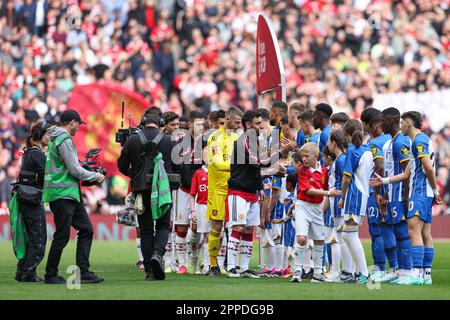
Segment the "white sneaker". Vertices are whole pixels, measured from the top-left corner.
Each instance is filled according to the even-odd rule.
[[[302,281],[301,277],[302,273],[302,270],[296,270],[293,275],[291,279],[291,282],[300,282]]]
[[[371,280],[376,282],[379,279],[383,278],[386,274],[386,272],[384,271],[374,271],[370,276]]]
[[[334,272],[332,272],[325,280],[325,282],[330,283],[338,283],[343,282],[340,279],[340,273]]]
[[[201,271],[202,274],[206,275],[208,272],[210,268],[210,266],[208,265],[203,265],[203,267]]]
[[[399,277],[397,273],[389,272],[382,277],[376,280],[374,280],[374,282],[378,282],[382,283],[391,282],[397,280]]]

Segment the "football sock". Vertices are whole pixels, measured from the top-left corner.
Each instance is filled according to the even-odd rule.
[[[383,240],[381,232],[381,227],[379,224],[371,223],[369,225],[369,229],[372,241],[371,246],[372,251],[372,255],[376,271],[386,271],[386,256],[384,248]]]
[[[327,243],[329,244],[326,244],[326,252],[328,264],[330,269],[331,269],[332,263],[333,265],[333,260],[331,248],[331,243]]]
[[[305,247],[305,251],[300,261],[303,269],[304,269],[307,274],[311,269],[311,265],[312,251],[308,244]],[[298,245],[296,242],[295,247],[295,249]]]
[[[176,232],[176,238],[175,242],[179,264],[181,266],[186,266],[187,254],[187,241],[186,237],[187,233],[185,232]]]
[[[307,253],[307,247],[305,246],[300,246],[296,241],[294,249],[295,266],[295,270],[302,270],[303,262],[304,260],[305,262],[305,256]]]
[[[367,277],[369,275],[363,247],[358,234],[358,226],[344,225],[344,233],[343,238],[347,245],[354,262],[356,266],[357,271],[363,273],[361,274]]]
[[[322,273],[323,269],[323,259],[324,245],[322,244],[314,244],[313,252],[312,257],[313,255],[314,267],[314,275],[319,275]]]
[[[327,265],[328,257],[328,245],[329,244],[325,243],[323,245],[322,262],[321,260],[322,268],[323,269],[325,269]],[[314,254],[314,249],[313,251],[313,256]]]
[[[196,265],[198,260],[199,253],[201,246],[200,242],[201,238],[202,235],[200,233],[196,233],[192,232],[190,236],[190,242],[189,240],[191,251],[191,258],[190,260],[192,264]]]
[[[207,242],[203,242],[202,249],[203,249],[202,264],[205,266],[210,266],[210,262],[209,253],[208,243]],[[207,238],[207,235],[206,236]]]
[[[142,254],[141,245],[141,240],[140,238],[136,238],[136,242],[138,257],[139,261],[143,261],[144,259]]]
[[[424,250],[423,267],[424,271],[423,275],[424,279],[428,280],[431,276],[432,262],[433,262],[434,254],[434,248],[429,248],[425,247]]]
[[[243,233],[245,234],[242,234],[239,248],[240,258],[240,272],[244,272],[249,269],[249,266],[252,253],[253,245],[253,236],[250,232],[250,234]]]
[[[164,257],[165,266],[170,266],[173,264],[174,258],[173,246],[172,235],[172,231],[169,235],[168,241],[166,247],[166,251]]]
[[[221,269],[224,269],[224,265],[226,257],[227,251],[227,247],[228,241],[226,236],[224,232],[222,230],[221,235],[221,243],[217,258],[218,264]]]
[[[239,245],[241,240],[242,233],[241,232],[237,230],[233,230],[229,238],[227,246],[227,270],[229,271],[234,268],[235,268],[237,255],[239,249]]]
[[[349,273],[353,273],[354,266],[353,259],[348,248],[346,243],[343,238],[343,232],[341,231],[337,233],[338,240],[341,251],[342,259],[342,270]]]
[[[270,246],[269,244],[268,250],[267,269],[271,270],[275,268],[275,257],[276,255],[275,246]]]
[[[283,268],[284,248],[285,247],[281,244],[277,244],[275,247],[275,258],[276,256],[275,263],[275,270],[277,271],[281,271]]]
[[[341,253],[341,247],[339,243],[335,242],[334,242],[330,244],[332,260],[331,269],[332,272],[336,273],[340,273]]]
[[[285,271],[288,267],[289,253],[289,247],[284,247],[283,250],[283,265],[282,267]]]
[[[208,243],[209,253],[210,257],[211,267],[218,267],[217,258],[220,246],[220,232],[217,231],[213,229],[210,232],[208,239]]]
[[[406,221],[402,221],[394,226],[394,231],[397,243],[397,247],[400,247],[400,250],[397,250],[397,258],[398,260],[400,255],[399,268],[404,269],[406,274],[410,274],[412,267],[411,243],[408,233],[408,226]]]
[[[381,227],[381,232],[383,240],[384,249],[388,262],[390,271],[392,271],[396,270],[399,266],[398,264],[396,250],[397,250],[396,245],[395,235],[393,231],[393,226],[388,224],[382,224]]]
[[[417,277],[419,277],[421,272],[422,267],[423,269],[424,257],[424,250],[425,252],[424,246],[412,246],[412,259],[413,275]]]

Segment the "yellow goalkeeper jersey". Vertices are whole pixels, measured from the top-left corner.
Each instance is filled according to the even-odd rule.
[[[209,136],[207,144],[208,152],[208,194],[216,193],[222,195],[226,195],[228,190],[228,180],[230,176],[230,166],[234,142],[237,141],[238,137],[236,133],[227,134],[226,130],[222,127],[221,127]]]

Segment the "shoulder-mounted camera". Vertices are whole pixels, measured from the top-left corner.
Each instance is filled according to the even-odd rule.
[[[106,169],[102,168],[99,162],[96,160],[100,153],[101,149],[97,148],[96,149],[92,149],[87,152],[85,156],[85,161],[80,161],[81,166],[85,169],[92,172],[96,172],[102,174],[102,175],[106,175]],[[87,181],[83,181],[82,186],[102,185],[96,181],[89,182]]]

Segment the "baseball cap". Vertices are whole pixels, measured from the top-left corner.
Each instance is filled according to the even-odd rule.
[[[80,116],[77,111],[71,109],[67,109],[61,114],[60,118],[60,122],[64,123],[65,122],[70,122],[71,120],[75,120],[79,122],[81,124],[86,124],[86,123],[82,121]]]

